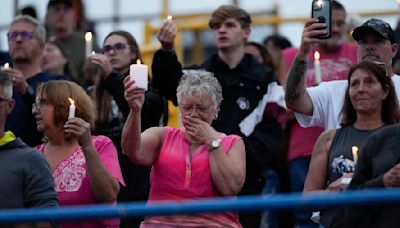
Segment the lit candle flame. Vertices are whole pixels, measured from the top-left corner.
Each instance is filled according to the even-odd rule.
[[[71,105],[74,105],[75,103],[75,102],[72,98],[68,97],[68,99]]]
[[[85,35],[85,40],[87,41],[91,41],[92,39],[92,33],[90,32],[86,32]]]
[[[68,117],[68,119],[75,117],[75,113],[76,109],[75,102],[72,98],[69,97],[68,99],[70,103]]]
[[[354,163],[357,163],[358,157],[358,147],[357,146],[353,146],[352,148],[352,152],[353,158]]]
[[[320,58],[320,53],[317,51],[315,51],[314,54],[314,59],[319,60]]]
[[[91,55],[95,55],[96,54],[94,50],[93,52],[92,50]]]
[[[141,64],[141,62],[139,58],[137,61],[137,64]]]
[[[3,66],[4,69],[8,69],[9,67],[9,63],[7,61]]]
[[[167,18],[167,20],[172,20],[172,16],[170,15],[168,15]],[[400,1],[400,0],[399,0],[399,1]]]

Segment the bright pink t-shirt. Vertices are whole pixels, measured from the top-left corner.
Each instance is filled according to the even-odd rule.
[[[329,81],[347,79],[347,76],[350,66],[357,63],[357,46],[352,43],[345,43],[337,52],[328,54],[320,52],[321,78],[322,81]],[[311,156],[315,142],[324,129],[319,127],[303,128],[296,122],[292,124],[289,141],[288,156],[288,161],[298,158]],[[310,52],[308,68],[306,73],[307,79],[307,86],[310,87],[314,85],[314,55],[315,49]],[[288,48],[283,51],[283,55],[288,66],[291,65],[297,53],[298,49],[296,48]],[[345,96],[341,94],[337,96]]]
[[[184,132],[180,129],[167,127],[164,137],[163,143],[158,157],[153,166],[150,179],[151,187],[149,197],[149,203],[162,202],[169,200],[195,200],[223,196],[213,184],[209,163],[209,153],[211,153],[206,145],[201,145],[197,150],[192,153],[192,159],[189,158],[189,151],[190,143],[186,138]],[[241,227],[239,222],[237,213],[228,213],[187,215],[163,216],[147,217],[141,227],[151,227],[156,224],[169,225],[177,224],[190,227],[194,226],[209,227]],[[234,135],[224,136],[221,144],[224,151],[228,151],[241,137]]]
[[[58,164],[53,171],[53,175],[55,182],[55,189],[58,194],[58,199],[60,207],[68,205],[79,205],[96,204],[89,180],[85,157],[81,147],[79,146],[74,153]],[[103,164],[114,178],[115,178],[123,185],[125,185],[119,164],[117,151],[111,140],[105,136],[93,136],[92,141],[96,149]],[[86,222],[69,222],[61,224],[63,228],[68,227],[74,228],[77,227],[91,228],[104,227],[119,227],[120,219],[107,219],[105,220],[101,220]],[[45,144],[42,144],[36,147],[38,150],[44,152]]]

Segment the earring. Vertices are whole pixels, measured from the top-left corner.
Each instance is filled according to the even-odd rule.
[[[218,113],[217,113],[214,118],[215,121],[218,117]]]

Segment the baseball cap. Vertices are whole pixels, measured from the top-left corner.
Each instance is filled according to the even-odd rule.
[[[388,40],[392,43],[396,43],[395,34],[390,25],[384,21],[380,19],[372,18],[363,23],[363,24],[355,29],[352,34],[354,40],[359,41],[365,33],[367,30],[372,31],[376,33],[382,37]]]
[[[47,7],[48,8],[52,7],[56,5],[63,4],[67,7],[70,8],[74,5],[73,4],[72,0],[49,0]]]

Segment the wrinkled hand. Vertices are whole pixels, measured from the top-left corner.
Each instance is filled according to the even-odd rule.
[[[112,71],[112,67],[108,59],[105,55],[101,54],[93,54],[95,55],[91,55],[89,58],[92,62],[100,67],[105,73],[105,74],[107,78]]]
[[[157,35],[157,37],[161,44],[163,48],[168,49],[173,49],[174,47],[174,39],[177,31],[177,27],[173,20],[165,20],[162,26],[158,32]]]
[[[342,178],[351,178],[353,177],[353,173],[346,173],[340,178],[339,178],[335,181],[328,185],[327,189],[330,191],[342,191],[343,189],[341,188],[341,184]]]
[[[309,19],[305,24],[302,35],[301,44],[299,50],[299,55],[301,55],[303,59],[306,58],[308,59],[308,56],[313,46],[322,42],[322,40],[314,37],[321,35],[325,35],[327,31],[323,29],[327,26],[325,23],[320,23],[319,24],[318,19]]]
[[[210,145],[212,141],[218,138],[219,138],[220,133],[215,130],[212,126],[199,118],[195,118],[188,115],[182,118],[182,122],[185,128],[186,133],[193,139],[201,144]]]
[[[400,164],[396,164],[396,165],[386,172],[383,177],[383,182],[386,187],[396,187],[400,186]]]
[[[10,67],[6,69],[4,68],[2,69],[8,76],[10,80],[11,80],[16,91],[21,94],[25,94],[27,90],[28,85],[24,76],[20,70],[13,68]]]
[[[127,102],[132,112],[136,113],[140,112],[144,102],[144,96],[145,92],[143,89],[139,88],[135,85],[135,81],[131,79],[130,75],[126,76],[123,82],[124,84],[125,93],[124,95]]]
[[[66,123],[64,125],[64,129],[65,133],[70,134],[73,136],[77,137],[79,145],[82,147],[87,147],[92,146],[91,127],[90,123],[89,123],[82,119],[80,118],[75,117],[68,119]]]

